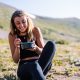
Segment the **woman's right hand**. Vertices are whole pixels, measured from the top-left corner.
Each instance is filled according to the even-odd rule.
[[[20,42],[21,42],[20,38],[16,38],[14,41],[14,44],[16,48],[20,48]]]

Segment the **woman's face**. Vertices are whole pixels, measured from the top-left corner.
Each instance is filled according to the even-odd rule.
[[[14,18],[14,22],[16,26],[16,27],[21,33],[25,33],[26,29],[27,31],[28,25],[26,16],[22,16],[20,17],[16,17]]]

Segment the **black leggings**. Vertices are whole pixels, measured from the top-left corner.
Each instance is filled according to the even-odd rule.
[[[20,79],[21,80],[46,80],[45,76],[48,72],[50,69],[52,64],[52,60],[54,56],[56,50],[55,45],[56,44],[52,41],[48,41],[44,47],[40,57],[39,60],[35,60],[25,61],[20,61],[18,68],[17,74]]]

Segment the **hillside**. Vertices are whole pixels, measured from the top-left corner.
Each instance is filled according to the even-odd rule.
[[[64,18],[58,19],[59,18],[56,19],[52,18],[48,18],[39,16],[38,15],[35,21],[35,23],[38,25],[36,26],[40,26],[40,29],[41,27],[43,34],[44,32],[44,36],[45,38],[54,39],[60,39],[60,38],[65,40],[67,39],[70,40],[68,39],[73,40],[79,41],[80,39],[80,19],[74,18],[66,18],[62,19]]]
[[[36,19],[33,19],[33,20],[35,24],[35,25],[40,27],[44,37],[44,39],[49,40],[47,39],[54,40],[67,40],[67,39],[71,41],[80,41],[80,19],[74,18],[66,18],[62,19],[58,18],[60,19],[56,18],[58,19],[54,18],[51,18],[43,17],[35,15],[36,17]],[[3,29],[8,30],[9,28],[10,23],[8,22],[10,22],[10,18],[14,10],[15,12],[16,8],[10,6],[2,3],[0,3],[0,28]]]
[[[15,12],[16,8],[14,8],[8,5],[1,3],[0,4],[0,28],[4,29],[8,29],[9,28],[9,24],[11,15],[13,12],[14,10]]]

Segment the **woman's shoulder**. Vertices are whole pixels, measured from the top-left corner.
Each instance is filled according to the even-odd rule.
[[[40,38],[42,34],[40,28],[38,27],[34,27],[33,33],[37,40],[38,39]]]
[[[38,27],[34,27],[33,29],[33,33],[37,33],[40,32],[40,28]]]
[[[11,38],[15,38],[15,35],[11,32],[9,32],[8,37]]]
[[[14,35],[10,32],[9,31],[9,36],[13,36]]]

